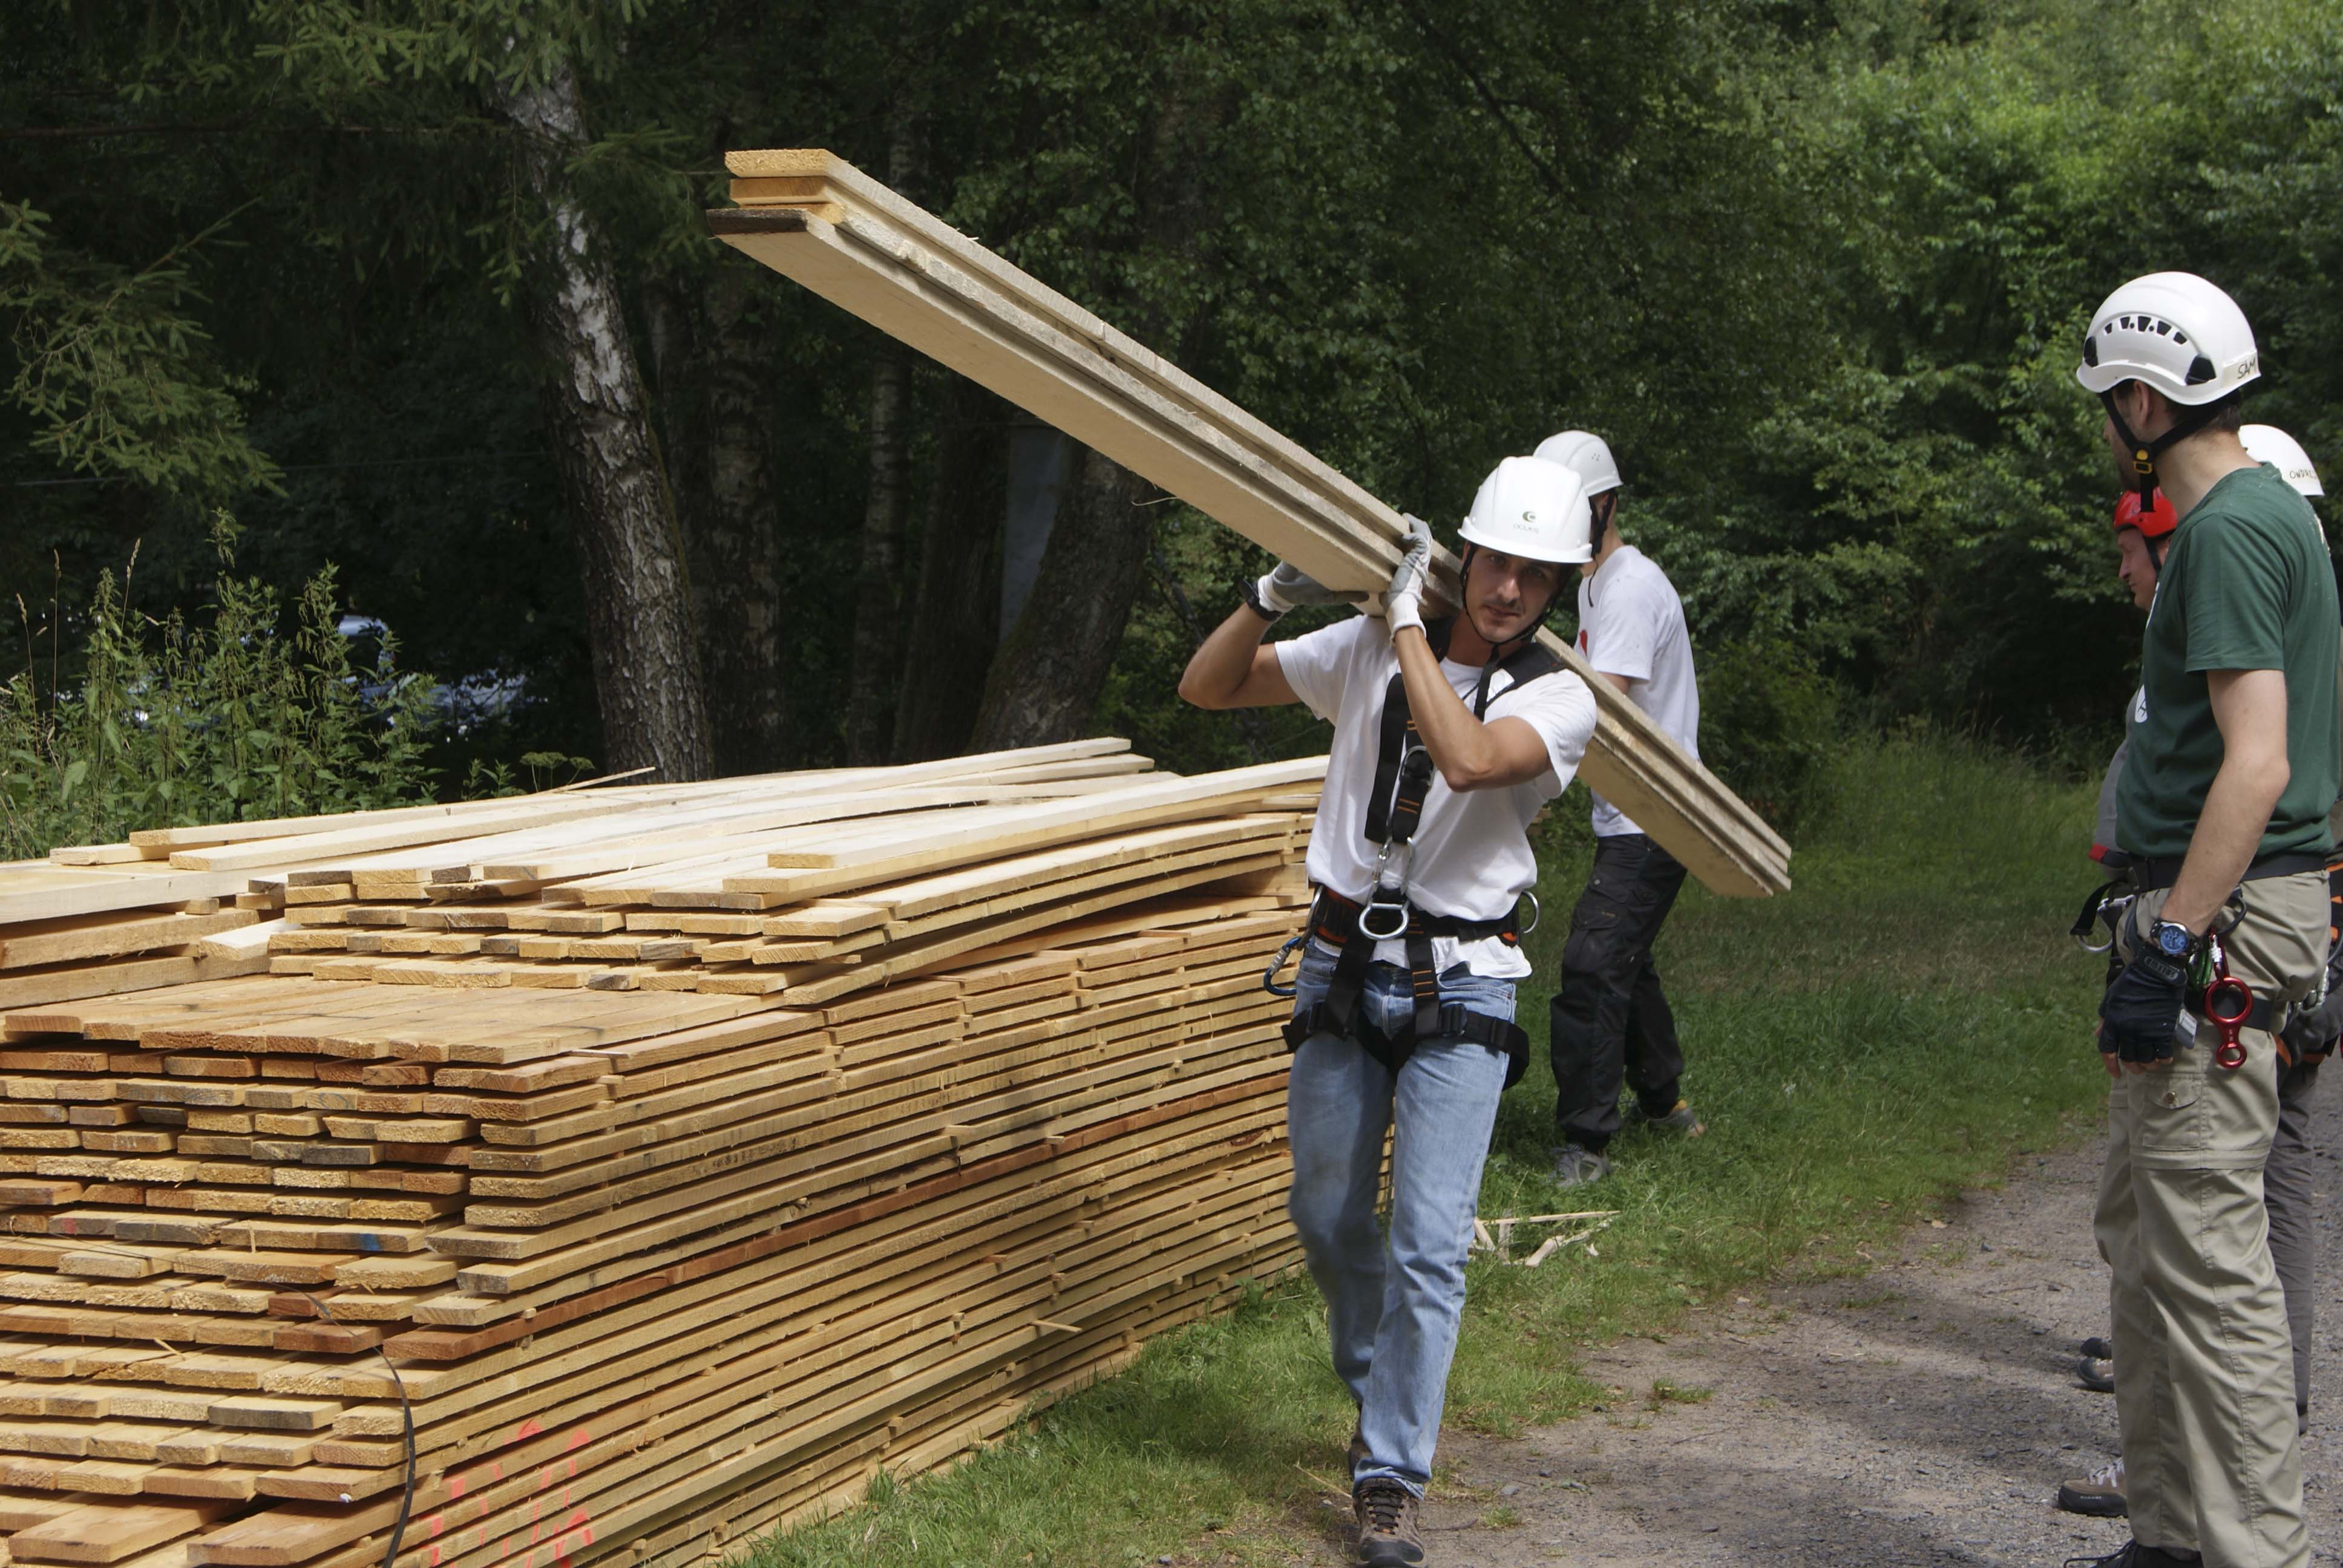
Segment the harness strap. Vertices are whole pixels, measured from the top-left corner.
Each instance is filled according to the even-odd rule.
[[[1296,1014],[1297,1022],[1305,1011],[1320,1020],[1299,1037],[1288,1032],[1293,1045],[1322,1028],[1363,1042],[1366,1033],[1381,1034],[1361,1017],[1359,1007],[1375,943],[1358,930],[1364,906],[1328,889],[1321,889],[1312,912],[1312,932],[1337,951],[1336,964],[1323,1001]],[[1498,920],[1477,920],[1428,912],[1410,903],[1406,928],[1400,934],[1407,954],[1413,1009],[1398,1055],[1401,1061],[1414,1040],[1449,1033],[1433,960],[1432,940],[1441,936],[1473,941],[1494,936],[1510,943],[1518,943],[1518,925],[1513,913]]]
[[[2250,864],[2239,880],[2245,882],[2328,869],[2327,857],[2320,852],[2278,852],[2258,858]],[[2139,857],[2127,872],[2135,890],[2154,891],[2170,888],[2177,879],[2184,861],[2181,857]]]
[[[1512,1021],[1471,1010],[1460,1002],[1439,1007],[1430,1032],[1413,1028],[1405,1039],[1394,1039],[1368,1023],[1353,1030],[1337,1025],[1329,1015],[1328,1004],[1322,1001],[1299,1010],[1282,1029],[1289,1049],[1298,1049],[1302,1042],[1321,1032],[1335,1033],[1353,1040],[1396,1077],[1418,1044],[1426,1038],[1460,1038],[1501,1052],[1508,1058],[1503,1087],[1510,1089],[1524,1076],[1528,1056],[1527,1032]]]
[[[1420,744],[1403,676],[1395,671],[1388,682],[1380,722],[1377,769],[1363,822],[1364,837],[1377,846],[1411,839],[1430,783],[1431,759]],[[1490,691],[1493,674],[1509,676],[1508,691],[1563,668],[1559,657],[1533,640],[1502,659],[1493,659],[1483,667],[1474,694],[1473,709],[1475,719],[1485,719],[1488,703],[1502,693]],[[1435,658],[1445,658],[1453,626],[1453,616],[1426,624],[1426,636]],[[1422,785],[1413,792],[1413,808],[1405,809],[1403,769],[1418,755],[1423,756]]]

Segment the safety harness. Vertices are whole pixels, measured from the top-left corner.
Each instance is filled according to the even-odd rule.
[[[1527,1066],[1527,1034],[1514,1023],[1442,1001],[1432,953],[1434,938],[1480,941],[1493,936],[1516,946],[1520,936],[1517,913],[1482,921],[1422,910],[1409,900],[1414,840],[1434,765],[1421,742],[1401,675],[1394,672],[1387,687],[1381,720],[1378,761],[1364,822],[1364,836],[1379,847],[1374,883],[1363,903],[1319,887],[1307,932],[1335,950],[1336,967],[1323,1000],[1298,1009],[1283,1031],[1291,1048],[1322,1031],[1353,1040],[1395,1076],[1421,1040],[1448,1036],[1473,1040],[1507,1055],[1506,1086],[1518,1081]],[[1404,941],[1414,1008],[1397,1030],[1388,1033],[1363,1016],[1360,1001],[1375,943],[1392,939]],[[1485,718],[1494,674],[1510,677],[1509,691],[1562,668],[1559,657],[1533,642],[1503,659],[1492,659],[1481,671],[1473,703],[1475,719]],[[1453,618],[1426,624],[1425,634],[1435,657],[1445,657]]]

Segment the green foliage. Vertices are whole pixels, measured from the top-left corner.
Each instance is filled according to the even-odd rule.
[[[1702,761],[1781,832],[1790,833],[1822,794],[1829,765],[1845,739],[1838,689],[1819,672],[1815,661],[1796,645],[1782,638],[1751,638],[1709,647],[1699,663]]]
[[[136,829],[368,809],[428,799],[431,773],[424,756],[433,718],[432,680],[397,668],[395,640],[386,636],[372,664],[360,666],[337,628],[340,613],[335,571],[328,566],[307,582],[288,616],[273,588],[222,573],[206,625],[175,610],[158,625],[137,614],[110,572],[102,575],[89,612],[77,685],[42,693],[31,668],[0,689],[0,858],[36,858],[56,845],[117,842]],[[224,518],[219,519],[222,567],[231,566]]]
[[[16,364],[5,397],[35,422],[28,446],[72,472],[130,478],[173,495],[225,497],[273,484],[277,467],[248,438],[240,395],[252,391],[251,380],[227,374],[217,365],[196,308],[206,302],[188,272],[187,256],[227,220],[135,271],[57,245],[49,232],[49,214],[0,199],[0,318],[9,322]]]

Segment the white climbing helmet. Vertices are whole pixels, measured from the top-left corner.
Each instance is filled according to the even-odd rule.
[[[2238,434],[2247,454],[2257,461],[2275,466],[2288,483],[2307,498],[2323,498],[2323,489],[2313,464],[2302,446],[2284,431],[2268,425],[2245,425]]]
[[[2217,285],[2188,272],[2161,272],[2131,280],[2112,293],[2095,313],[2085,339],[2076,378],[2088,390],[2104,396],[2126,380],[2139,379],[2177,405],[2197,406],[2212,402],[2258,377],[2258,354],[2250,327],[2237,304]]]
[[[1573,469],[1540,457],[1506,457],[1483,482],[1459,533],[1465,541],[1503,554],[1559,564],[1581,564],[1592,560],[1591,513],[1584,483]]]
[[[1622,482],[1615,461],[1606,443],[1599,437],[1584,430],[1566,430],[1544,439],[1534,451],[1535,457],[1564,466],[1578,476],[1588,498],[1619,487]]]

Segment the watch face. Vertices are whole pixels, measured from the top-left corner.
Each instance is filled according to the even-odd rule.
[[[2185,954],[2190,944],[2190,936],[2186,929],[2171,922],[2158,925],[2155,933],[2157,944],[2166,954],[2176,957]]]

